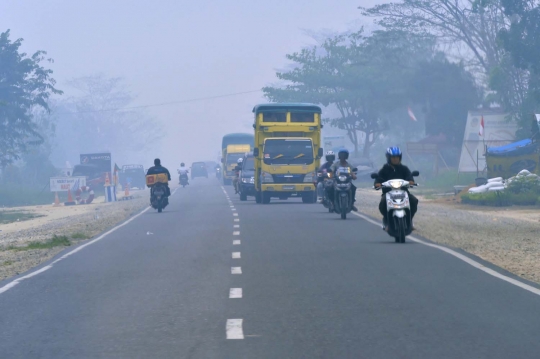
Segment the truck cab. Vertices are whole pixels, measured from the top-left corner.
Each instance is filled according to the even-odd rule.
[[[254,150],[255,164],[255,178],[256,202],[265,204],[269,203],[272,198],[287,199],[294,196],[301,197],[304,203],[314,203],[316,196],[315,192],[316,172],[319,167],[322,155],[321,138],[321,108],[312,104],[301,104],[278,103],[276,104],[264,104],[255,106],[253,110],[255,117],[254,127],[255,131],[255,146]]]

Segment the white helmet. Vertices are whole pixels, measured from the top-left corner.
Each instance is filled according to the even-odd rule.
[[[243,162],[243,158],[239,158],[237,161],[238,164],[241,164]]]
[[[329,151],[326,152],[325,157],[327,161],[334,161],[335,159],[335,155],[334,151],[329,150]]]

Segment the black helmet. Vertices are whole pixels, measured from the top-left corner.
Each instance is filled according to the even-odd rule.
[[[401,162],[402,156],[402,152],[399,147],[389,147],[388,149],[387,147],[386,155],[387,163],[391,164],[390,163],[391,161],[391,157],[399,157],[399,158]]]
[[[156,166],[160,166],[161,164],[161,162],[159,158],[156,158],[154,161],[154,165]]]
[[[182,161],[181,166],[182,167],[186,166],[185,165]]]
[[[330,150],[331,151],[327,151],[325,157],[327,161],[331,162],[335,161],[335,154],[334,152]]]
[[[338,153],[338,158],[341,160],[347,160],[349,157],[349,151],[346,149],[340,149]]]

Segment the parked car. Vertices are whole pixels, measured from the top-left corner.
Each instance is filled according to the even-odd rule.
[[[203,177],[208,178],[208,171],[205,162],[193,162],[191,168],[191,179],[193,179],[197,177]]]

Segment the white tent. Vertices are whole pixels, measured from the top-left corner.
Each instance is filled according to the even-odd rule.
[[[488,110],[481,110],[469,111],[466,124],[459,165],[459,172],[474,172],[478,171],[482,172],[486,166],[484,145],[488,147],[495,147],[505,145],[515,141],[515,133],[517,129],[517,124],[508,120],[506,112],[490,109]],[[484,135],[480,137],[480,127],[482,115],[484,118]]]

